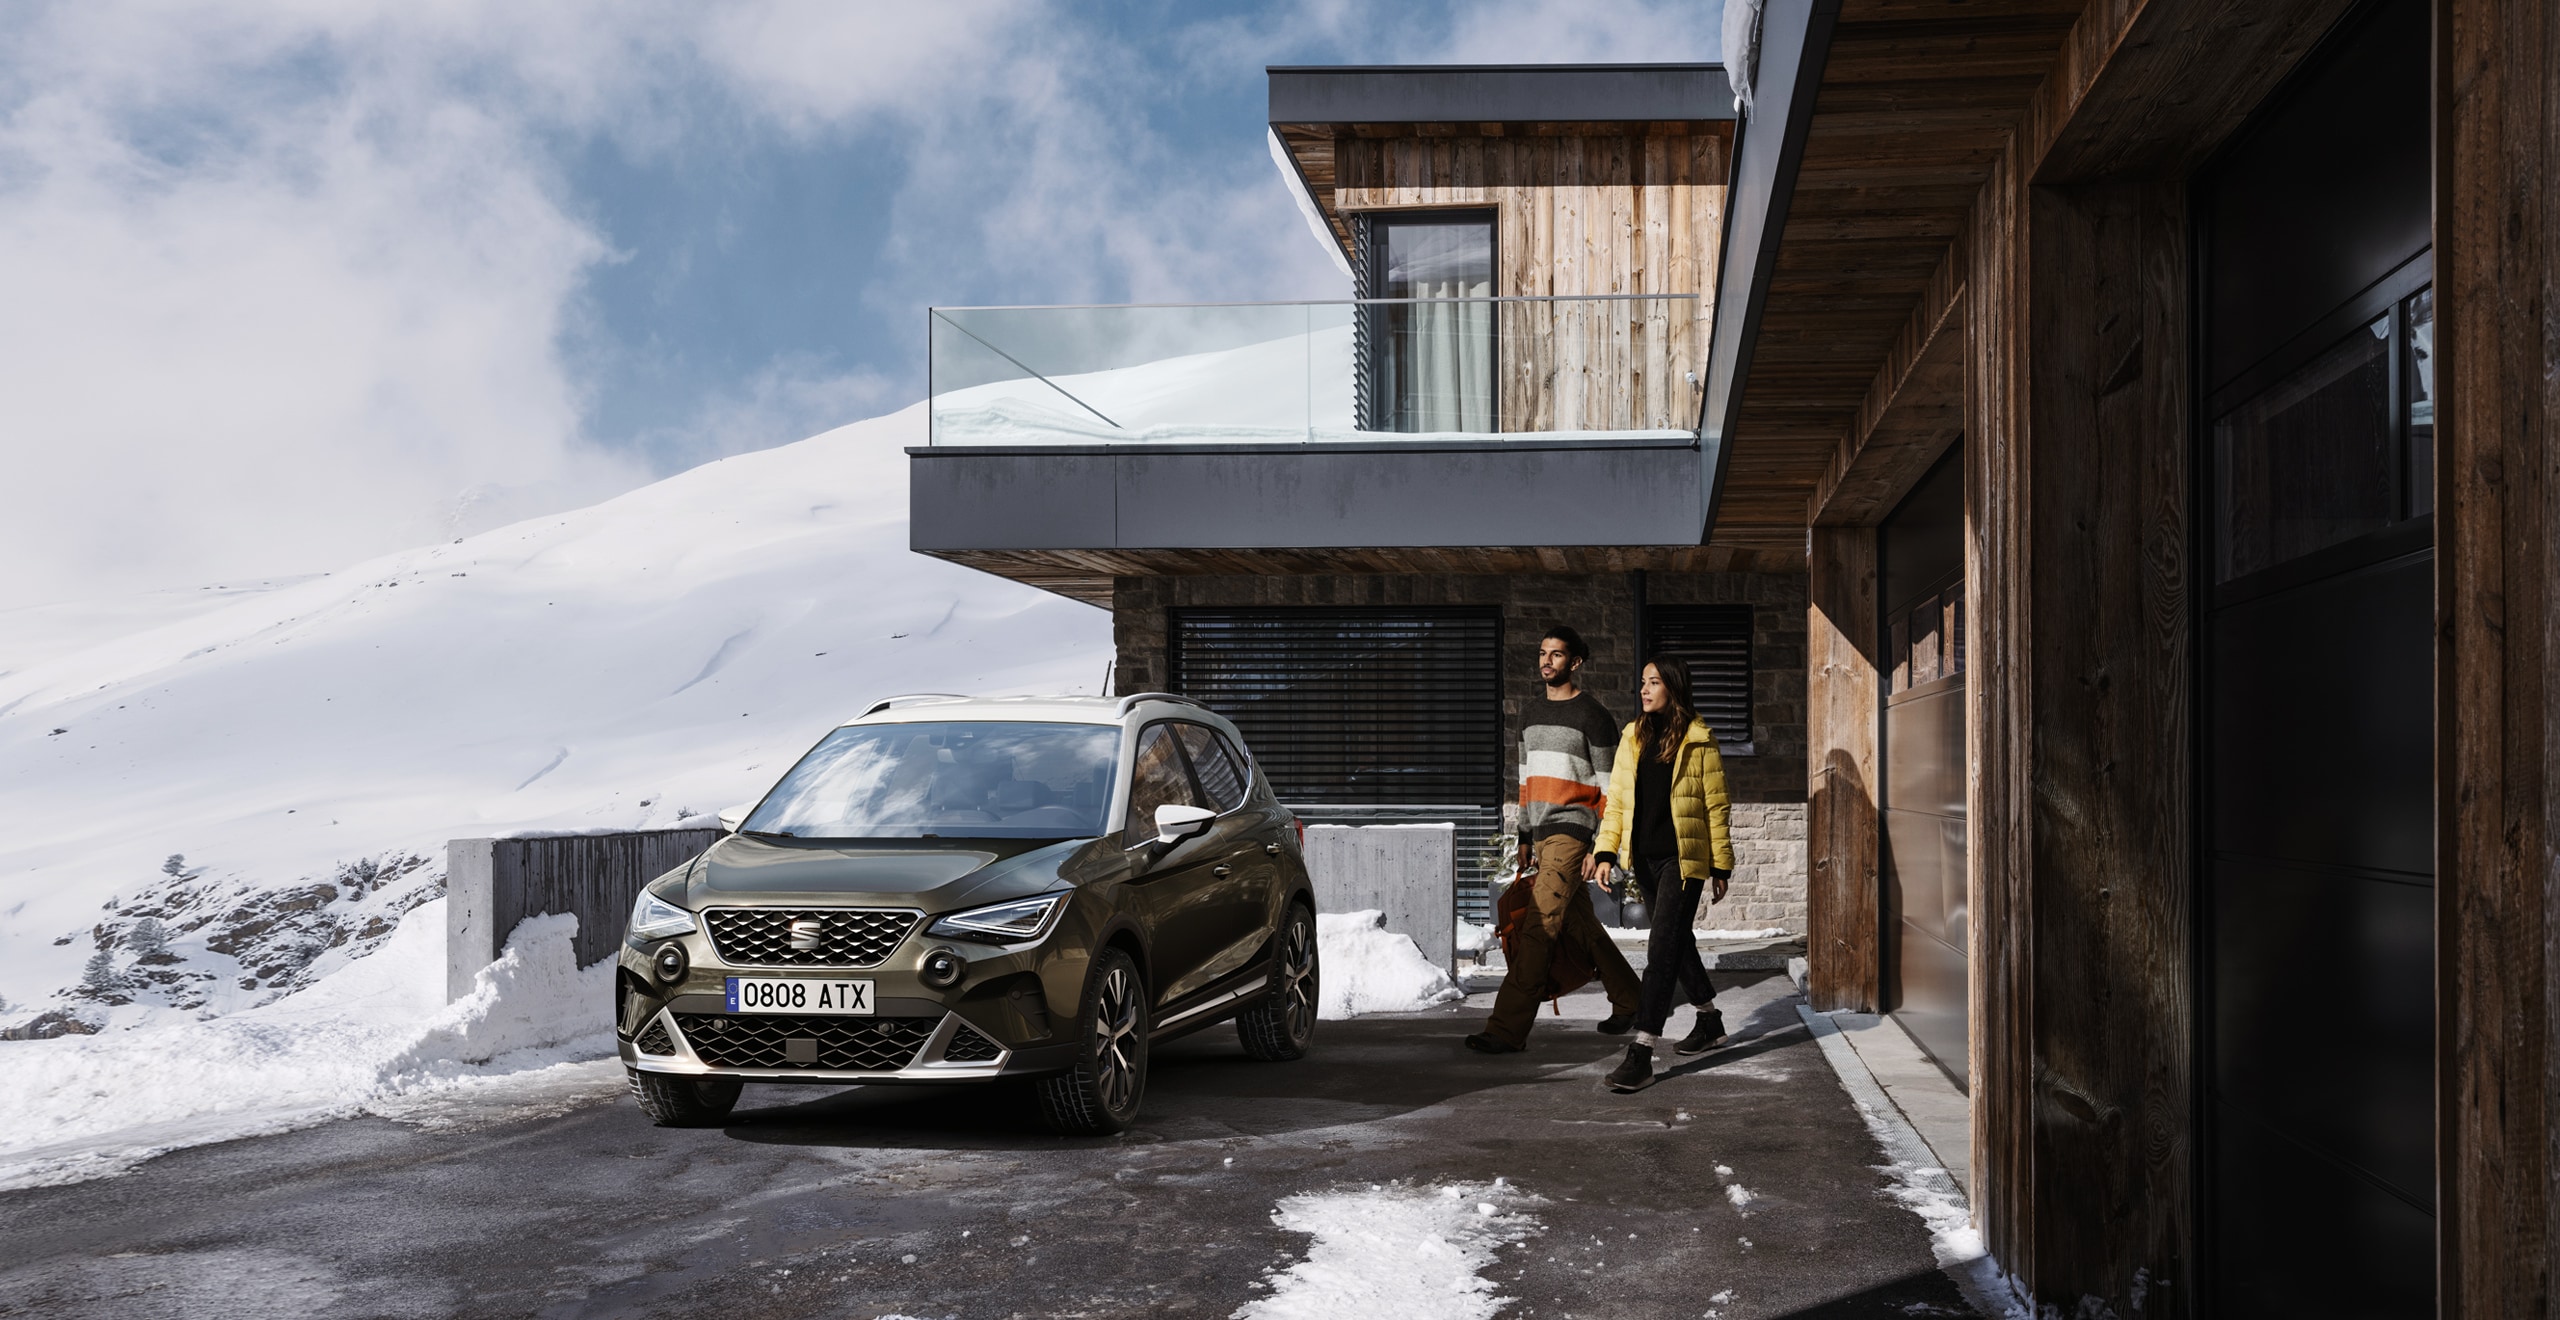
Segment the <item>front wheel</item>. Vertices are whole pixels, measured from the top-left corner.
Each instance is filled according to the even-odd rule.
[[[1247,1054],[1258,1060],[1283,1061],[1301,1058],[1310,1046],[1316,1023],[1320,991],[1319,954],[1313,919],[1305,907],[1293,904],[1275,941],[1274,984],[1269,995],[1236,1017],[1241,1042]]]
[[[727,1118],[742,1093],[742,1082],[737,1078],[689,1076],[645,1072],[629,1069],[630,1088],[640,1107],[656,1125],[664,1127],[704,1127],[717,1125]]]
[[[1074,1064],[1064,1073],[1037,1079],[1033,1084],[1044,1121],[1055,1131],[1073,1135],[1106,1135],[1122,1131],[1136,1118],[1143,1096],[1147,1066],[1148,1013],[1144,987],[1133,960],[1119,948],[1106,947],[1094,957],[1079,1014],[1077,1051]]]

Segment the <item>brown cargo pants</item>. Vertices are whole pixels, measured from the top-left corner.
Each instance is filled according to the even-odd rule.
[[[1549,966],[1560,947],[1579,954],[1598,974],[1615,1014],[1636,1013],[1641,997],[1641,982],[1597,919],[1581,869],[1589,845],[1568,836],[1550,836],[1534,844],[1535,872],[1528,878],[1538,919],[1523,919],[1514,935],[1506,971],[1484,1031],[1509,1045],[1524,1045],[1541,1003],[1556,994]]]

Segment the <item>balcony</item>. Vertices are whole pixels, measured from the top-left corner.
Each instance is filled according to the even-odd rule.
[[[1566,298],[1458,298],[1196,305],[938,308],[930,312],[931,446],[1404,443],[1424,439],[1478,443],[1695,437],[1697,365],[1705,302],[1694,295],[1620,295]]]
[[[1507,570],[1513,560],[1556,567],[1567,548],[1700,546],[1713,474],[1695,431],[1709,301],[1691,294],[1581,297],[1470,297],[1202,305],[940,308],[930,312],[930,442],[909,451],[913,548],[1090,598],[1114,575],[1168,572]],[[1563,555],[1596,569],[1638,565],[1625,555]]]

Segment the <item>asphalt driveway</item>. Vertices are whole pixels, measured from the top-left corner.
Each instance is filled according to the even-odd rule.
[[[1227,1316],[1270,1295],[1268,1276],[1305,1258],[1311,1238],[1273,1223],[1283,1197],[1346,1188],[1490,1184],[1497,1177],[1535,1227],[1486,1270],[1511,1316],[1884,1317],[1973,1314],[1933,1263],[1921,1222],[1886,1197],[1875,1145],[1796,1013],[1792,985],[1764,974],[1723,994],[1736,1040],[1630,1097],[1598,1086],[1619,1044],[1590,1030],[1603,1004],[1588,992],[1541,1021],[1528,1054],[1489,1059],[1461,1049],[1490,996],[1432,1013],[1323,1024],[1315,1055],[1291,1065],[1249,1062],[1223,1026],[1158,1051],[1142,1124],[1116,1139],[1062,1140],[1033,1131],[1022,1097],[993,1091],[754,1088],[725,1130],[652,1129],[604,1070],[548,1112],[444,1110],[429,1124],[369,1118],[172,1154],[117,1179],[0,1195],[0,1317],[467,1316],[866,1317]]]

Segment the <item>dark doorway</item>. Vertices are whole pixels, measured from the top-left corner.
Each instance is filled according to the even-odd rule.
[[[1969,1087],[1968,769],[1962,468],[1960,443],[1933,468],[1879,527],[1879,600],[1882,606],[1882,846],[1883,1006],[1960,1087]]]
[[[2432,310],[2429,295],[2429,10],[2415,0],[2388,0],[2350,18],[2196,183],[2202,265],[2202,507],[2201,885],[2204,1189],[2211,1313],[2224,1316],[2399,1317],[2434,1313],[2433,872]]]

